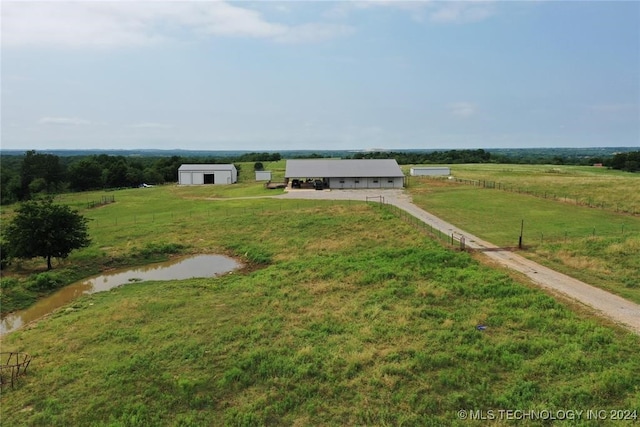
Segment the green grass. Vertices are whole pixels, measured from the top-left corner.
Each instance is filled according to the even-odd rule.
[[[74,259],[125,253],[128,247],[147,247],[160,241],[187,244],[187,252],[219,251],[262,262],[249,271],[208,279],[137,283],[81,298],[30,329],[12,333],[2,339],[3,351],[25,351],[34,356],[29,372],[17,388],[2,391],[2,421],[8,425],[386,425],[482,425],[486,423],[456,420],[458,409],[573,409],[608,408],[640,409],[640,338],[564,305],[536,288],[519,284],[506,274],[478,264],[469,254],[449,251],[385,211],[360,203],[265,200],[207,201],[168,188],[153,192],[119,192],[115,203],[87,213],[104,223],[91,229],[96,243]],[[151,210],[161,210],[154,223],[120,221],[118,226],[109,225],[109,214],[148,216]],[[194,212],[191,216],[168,215],[169,210]]]
[[[610,210],[577,205],[525,194],[453,183],[447,180],[414,179],[410,191],[416,204],[467,231],[499,246],[517,247],[523,222],[523,243],[527,249],[523,254],[562,272],[640,303],[640,259],[637,255],[640,248],[640,217],[615,212]],[[626,185],[609,188],[607,197],[611,200],[625,199]]]
[[[596,207],[614,212],[640,214],[640,174],[631,173],[594,167],[551,165],[472,164],[462,164],[460,165],[450,165],[452,177],[479,181],[482,186],[488,184],[498,186],[512,192],[528,192],[542,198],[552,199],[570,204],[576,204]],[[410,183],[420,179],[411,177]]]

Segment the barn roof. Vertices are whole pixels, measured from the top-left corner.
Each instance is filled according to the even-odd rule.
[[[295,159],[293,160],[287,160],[285,174],[285,178],[339,178],[343,177],[347,178],[381,177],[403,177],[404,175],[395,159]]]
[[[181,171],[207,171],[234,170],[235,166],[232,164],[182,164],[178,170]]]

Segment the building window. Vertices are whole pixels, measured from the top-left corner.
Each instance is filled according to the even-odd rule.
[[[388,180],[388,183],[392,183],[395,181],[392,180]]]
[[[342,184],[346,182],[343,180],[338,181]]]
[[[357,185],[360,181],[359,180],[355,180],[355,182]]]
[[[373,180],[373,183],[377,183],[380,181],[377,180]]]

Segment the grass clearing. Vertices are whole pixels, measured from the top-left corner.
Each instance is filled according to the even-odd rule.
[[[523,243],[528,248],[522,254],[557,270],[636,302],[640,304],[640,258],[637,250],[640,237],[640,217],[614,212],[610,210],[575,205],[524,194],[452,183],[446,180],[414,179],[410,191],[416,204],[465,230],[499,246],[512,247],[517,246],[522,224],[524,219]],[[622,185],[608,190],[610,200],[623,200],[629,187]]]
[[[116,192],[116,203],[84,212],[92,218],[93,247],[72,255],[72,261],[124,256],[135,249],[181,243],[187,252],[217,252],[260,261],[260,269],[216,278],[134,283],[106,292],[83,297],[33,327],[2,337],[2,351],[25,351],[34,356],[29,372],[18,387],[1,393],[3,425],[240,425],[485,425],[486,421],[457,420],[458,409],[586,409],[595,408],[640,410],[640,338],[568,307],[536,288],[516,283],[505,273],[480,265],[468,254],[446,250],[400,220],[363,203],[308,201],[260,200],[211,201],[168,187]]]
[[[561,201],[569,204],[589,206],[621,213],[640,213],[640,174],[631,173],[596,167],[578,166],[548,165],[479,164],[458,164],[449,166],[453,177],[478,181],[485,185],[486,183],[506,189],[511,192],[534,194],[538,197]],[[419,181],[419,178],[410,177],[410,182]]]

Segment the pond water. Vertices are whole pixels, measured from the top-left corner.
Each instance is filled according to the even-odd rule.
[[[0,329],[0,334],[5,334],[16,330],[28,323],[38,319],[69,303],[80,296],[108,290],[124,284],[141,281],[158,280],[163,281],[215,276],[229,272],[242,266],[232,258],[219,255],[198,255],[144,266],[131,269],[115,271],[86,279],[69,285],[49,296],[40,300],[29,308],[9,314],[1,320]]]

